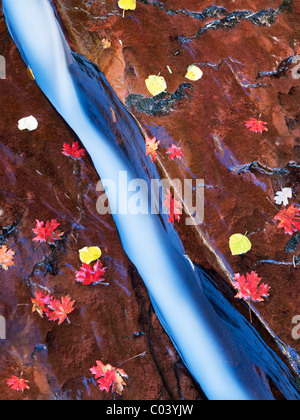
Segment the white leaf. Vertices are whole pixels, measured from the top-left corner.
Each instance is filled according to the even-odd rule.
[[[19,130],[24,130],[33,131],[37,129],[38,125],[38,123],[34,116],[30,116],[28,117],[22,118],[22,119],[18,121],[18,126]]]
[[[282,204],[286,206],[289,204],[289,198],[292,198],[292,189],[290,188],[283,188],[282,190],[277,192],[274,198],[276,203],[276,204],[280,205]]]

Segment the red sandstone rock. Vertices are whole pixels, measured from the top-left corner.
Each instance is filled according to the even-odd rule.
[[[136,11],[128,13],[124,20],[114,2],[107,1],[104,6],[94,1],[90,7],[74,8],[79,5],[77,0],[55,0],[65,26],[66,34],[75,49],[99,65],[121,100],[129,105],[132,112],[149,135],[155,136],[160,142],[160,151],[163,155],[170,145],[180,143],[186,160],[175,164],[166,158],[160,160],[162,172],[167,171],[172,178],[189,177],[190,171],[208,186],[205,191],[205,219],[199,230],[208,245],[236,272],[246,272],[255,268],[272,288],[270,300],[256,306],[265,320],[281,339],[300,351],[300,343],[291,338],[291,319],[299,312],[300,302],[297,291],[298,272],[293,265],[293,257],[299,256],[300,248],[287,255],[284,248],[290,238],[277,228],[274,219],[277,211],[274,205],[274,194],[283,187],[293,187],[295,203],[300,203],[299,178],[299,106],[300,80],[293,79],[291,58],[300,52],[296,37],[299,26],[299,8],[295,1],[290,5],[280,0],[269,2],[267,8],[282,11],[273,15],[274,21],[266,21],[264,16],[270,16],[270,11],[258,15],[262,20],[253,22],[250,18],[238,19],[238,12],[234,16],[239,22],[230,28],[210,29],[189,41],[181,43],[182,37],[193,37],[199,29],[231,13],[249,10],[256,14],[264,10],[260,1],[223,2],[224,13],[201,20],[194,18],[191,12],[202,12],[212,4],[208,1],[168,1],[161,3],[154,1],[138,1]],[[144,81],[151,73],[165,76],[170,94],[181,84],[188,81],[184,78],[188,66],[197,62],[204,74],[200,81],[191,83],[193,89],[187,89],[188,96],[178,101],[170,112],[152,115],[141,105],[127,100],[130,94],[139,94],[149,97]],[[211,252],[203,249],[203,243],[196,232],[192,237],[183,224],[178,228],[187,250],[193,261],[208,267],[212,266],[224,275],[224,267],[219,265]],[[228,244],[230,234],[249,233],[254,249],[243,258],[231,256]],[[267,122],[268,132],[257,134],[248,131],[244,123],[252,117],[258,119],[261,114],[263,120]],[[109,39],[113,47],[104,51],[96,45],[103,37]],[[263,263],[262,260],[287,262],[291,265]]]
[[[147,292],[141,279],[124,253],[112,217],[98,215],[96,209],[98,177],[88,156],[84,157],[81,164],[70,160],[61,153],[64,142],[71,144],[78,139],[49,103],[36,84],[28,77],[25,66],[1,18],[0,23],[0,52],[7,60],[7,80],[0,80],[0,101],[3,112],[0,124],[0,148],[1,152],[0,175],[0,244],[5,243],[15,251],[15,266],[6,272],[0,270],[0,314],[7,319],[7,336],[5,341],[0,341],[0,379],[1,399],[112,399],[112,395],[103,394],[92,381],[92,375],[89,369],[100,359],[115,366],[136,355],[146,351],[146,356],[137,358],[125,364],[129,378],[122,399],[196,399],[201,395],[182,363],[177,353],[153,312]],[[58,298],[68,295],[75,301],[75,309],[69,316],[71,324],[65,323],[59,326],[32,312],[31,295],[46,288]],[[107,268],[105,279],[111,285],[84,287],[76,282],[75,273],[81,266],[78,250],[87,245],[99,245],[103,253],[101,260]],[[37,218],[44,221],[56,218],[64,235],[62,241],[57,241],[54,247],[44,243],[37,247],[32,230],[35,226]],[[29,381],[30,390],[20,393],[10,390],[5,380],[22,372],[24,379]],[[34,132],[20,132],[17,125],[19,118],[33,114],[37,119],[40,127]]]

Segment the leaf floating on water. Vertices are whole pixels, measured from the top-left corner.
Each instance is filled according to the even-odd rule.
[[[94,261],[99,259],[101,257],[102,253],[100,248],[96,246],[91,246],[93,247],[85,247],[80,250],[79,251],[80,258],[81,262],[85,264],[89,264]]]
[[[167,85],[165,80],[162,76],[150,75],[146,81],[145,81],[147,88],[152,95],[155,96],[156,96],[167,90]]]
[[[245,236],[241,234],[235,234],[230,237],[230,239],[229,244],[232,255],[240,255],[245,254],[252,249],[252,244],[250,240]]]
[[[284,204],[282,205],[287,206],[289,203],[289,199],[292,198],[293,193],[291,188],[283,188],[282,190],[277,192],[274,198],[275,202],[279,205]]]
[[[201,79],[203,75],[203,73],[201,69],[195,65],[192,65],[188,67],[187,73],[185,77],[190,80],[193,81],[197,81]]]
[[[100,361],[96,361],[97,365],[91,368],[90,370],[97,380],[100,391],[106,391],[108,394],[110,391],[121,395],[123,391],[126,384],[123,379],[128,379],[128,375],[126,374],[124,370],[114,367],[109,364],[105,365]]]
[[[263,133],[263,131],[268,131],[268,129],[264,126],[268,123],[252,118],[250,120],[245,122],[247,128],[249,128],[249,131],[257,133]]]
[[[33,131],[37,129],[38,125],[38,123],[35,117],[31,116],[23,118],[22,119],[18,121],[18,126],[19,130],[23,131],[24,130]]]
[[[9,267],[14,266],[14,258],[15,252],[11,250],[8,250],[7,246],[4,245],[0,247],[0,267],[6,271],[7,271]]]

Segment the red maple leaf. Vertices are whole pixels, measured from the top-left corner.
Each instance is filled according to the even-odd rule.
[[[160,142],[156,140],[156,138],[155,137],[151,139],[152,138],[147,137],[146,140],[146,156],[150,155],[150,158],[152,162],[156,162],[157,156],[157,152],[158,146]]]
[[[165,201],[163,204],[166,208],[168,212],[169,217],[168,222],[171,223],[175,223],[175,219],[179,222],[181,217],[182,211],[182,204],[173,197],[171,193],[168,189],[166,196],[165,194]]]
[[[281,211],[276,215],[274,219],[280,221],[278,228],[284,228],[286,233],[293,235],[293,233],[298,231],[299,229],[300,231],[300,207],[297,207],[292,204],[288,208],[282,207]]]
[[[168,154],[170,159],[170,160],[174,160],[176,157],[180,159],[182,159],[182,158],[184,155],[181,148],[173,144],[167,151],[166,154]]]
[[[61,298],[61,300],[52,298],[49,303],[49,307],[52,311],[47,314],[47,317],[48,315],[50,321],[54,321],[58,320],[59,321],[58,325],[62,324],[67,318],[68,320],[68,314],[69,314],[74,311],[73,304],[74,306],[75,300],[73,302],[69,296],[66,296]]]
[[[31,298],[31,300],[33,304],[32,312],[33,312],[37,311],[42,318],[44,314],[48,315],[49,313],[48,305],[49,305],[50,300],[50,296],[49,294],[45,296],[43,293],[44,292],[35,292],[35,297],[33,298]]]
[[[96,284],[101,283],[104,279],[103,277],[105,273],[107,268],[102,266],[102,262],[98,261],[94,264],[93,268],[91,264],[87,264],[83,263],[80,269],[76,274],[76,281],[81,283],[84,285]]]
[[[70,144],[66,144],[66,142],[63,147],[62,154],[68,157],[70,157],[74,159],[79,159],[79,160],[83,157],[84,157],[86,152],[85,149],[81,148],[80,147],[78,142],[73,142],[72,147]]]
[[[29,389],[29,386],[27,385],[28,381],[21,378],[19,378],[13,375],[10,379],[7,380],[7,384],[10,389],[18,391],[24,392],[25,389]]]
[[[115,392],[121,395],[123,391],[126,384],[122,378],[128,379],[128,375],[121,369],[113,367],[109,364],[105,365],[100,361],[96,361],[97,365],[91,368],[90,370],[95,376],[98,381],[100,391],[106,391],[108,394],[110,391]]]
[[[251,300],[255,302],[260,302],[264,300],[263,297],[266,298],[269,296],[269,292],[270,288],[268,285],[263,283],[259,285],[261,279],[256,272],[251,272],[251,274],[247,273],[246,276],[238,274],[235,274],[233,285],[238,291],[238,293],[235,297],[240,299],[244,299],[246,302]]]
[[[250,121],[246,121],[245,123],[247,127],[248,129],[249,127],[249,131],[258,133],[262,133],[264,131],[268,131],[268,129],[264,126],[268,123],[252,118],[251,117]]]
[[[47,221],[45,227],[43,221],[41,222],[37,220],[36,219],[37,226],[36,224],[36,228],[32,229],[35,234],[37,235],[33,240],[40,243],[45,242],[49,242],[47,243],[52,244],[56,243],[53,241],[60,239],[60,237],[65,233],[56,232],[55,229],[60,225],[55,218],[50,221]]]

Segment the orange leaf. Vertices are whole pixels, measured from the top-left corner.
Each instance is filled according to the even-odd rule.
[[[147,137],[146,140],[146,156],[150,155],[150,158],[152,162],[155,162],[157,158],[157,152],[158,146],[160,142],[156,140],[156,138],[155,137],[151,139],[152,138]]]
[[[279,220],[280,222],[278,226],[278,228],[284,228],[286,233],[293,235],[293,233],[299,231],[300,229],[300,207],[297,207],[292,204],[287,209],[283,206],[280,212],[276,215],[274,219],[277,221]]]
[[[100,361],[96,361],[97,365],[91,368],[90,370],[95,376],[99,385],[99,389],[108,393],[111,391],[121,395],[123,391],[126,384],[122,378],[128,379],[128,375],[122,369],[116,368],[109,364],[105,365]]]
[[[1,266],[4,270],[8,270],[8,268],[14,265],[13,256],[14,258],[15,252],[11,250],[8,250],[7,246],[3,245],[0,249],[0,268]]]

